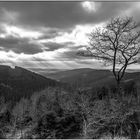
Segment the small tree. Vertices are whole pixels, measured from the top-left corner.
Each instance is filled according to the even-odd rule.
[[[104,64],[111,64],[112,66],[112,70],[117,83],[117,86],[120,93],[120,85],[122,78],[123,78],[127,67],[132,64],[138,63],[139,58],[138,55],[140,52],[140,36],[139,23],[136,23],[131,16],[131,18],[125,17],[127,18],[116,18],[112,19],[109,23],[107,23],[105,27],[100,28],[96,28],[93,32],[92,31],[89,38],[90,42],[89,41],[90,46],[88,48],[87,46],[87,51],[79,52],[80,55],[86,56],[90,56],[94,58],[102,61],[106,63]]]
[[[90,94],[89,96],[87,92],[86,94],[86,92],[79,89],[78,90],[73,97],[73,103],[75,106],[75,110],[77,110],[80,114],[82,118],[83,123],[82,124],[82,137],[86,139],[90,137],[89,135],[89,131],[91,131],[93,130],[90,130],[90,126],[92,123],[91,119],[93,116],[91,115],[92,109],[90,99]]]
[[[13,136],[15,133],[17,128],[20,129],[21,133],[21,136],[23,136],[22,133],[22,129],[27,125],[26,123],[27,115],[29,118],[29,113],[30,103],[28,99],[22,98],[14,107],[12,111],[13,117],[14,117],[13,120],[13,128],[14,126]]]

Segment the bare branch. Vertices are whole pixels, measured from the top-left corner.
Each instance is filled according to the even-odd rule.
[[[102,28],[98,28],[92,32],[91,31],[90,38],[90,44],[89,42],[90,47],[87,47],[87,53],[82,53],[83,56],[90,56],[96,59],[101,60],[108,63],[112,64],[112,68],[114,76],[118,84],[121,80],[123,78],[128,65],[134,64],[137,63],[140,58],[139,59],[138,54],[140,54],[140,29],[138,28],[140,24],[135,22],[132,17],[127,17],[125,18],[115,18],[113,19],[109,22],[107,24],[102,30]],[[119,72],[117,68],[117,67],[119,64]]]

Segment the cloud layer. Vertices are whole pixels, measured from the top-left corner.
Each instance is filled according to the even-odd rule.
[[[71,1],[67,2],[41,2],[37,1],[23,2],[6,2],[2,1],[4,2],[0,2],[0,64],[17,65],[22,66],[28,68],[33,68],[37,67],[44,68],[62,68],[74,68],[85,67],[100,68],[101,64],[93,59],[86,58],[80,57],[76,55],[76,51],[80,48],[84,47],[88,45],[88,34],[96,27],[101,26],[107,21],[111,18],[115,16],[134,16],[135,19],[139,21],[140,17],[138,13],[140,12],[140,2],[87,2],[89,1],[81,2],[75,2]]]

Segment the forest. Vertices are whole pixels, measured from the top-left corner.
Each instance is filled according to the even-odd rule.
[[[10,102],[5,101],[4,97],[0,97],[0,138],[25,138],[23,139],[29,138],[33,139],[38,138],[44,139],[48,138],[59,139],[91,138],[95,138],[93,139],[100,138],[139,138],[140,119],[139,115],[139,107],[140,103],[139,99],[137,95],[137,90],[136,86],[134,82],[128,84],[131,86],[129,91],[125,88],[121,90],[123,96],[121,100],[117,94],[117,89],[110,87],[111,88],[103,87],[92,90],[92,92],[89,92],[78,89],[72,92],[65,91],[61,88],[48,88],[39,92],[34,93],[30,98],[21,98],[13,107]]]

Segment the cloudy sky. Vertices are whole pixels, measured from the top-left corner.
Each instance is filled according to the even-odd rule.
[[[0,2],[0,64],[3,64],[13,66],[19,66],[30,69],[38,68],[47,69],[70,69],[86,67],[94,68],[98,68],[102,67],[102,64],[95,60],[90,58],[82,58],[76,55],[76,52],[81,48],[83,48],[88,45],[88,35],[95,27],[102,26],[107,21],[111,18],[117,16],[134,16],[135,19],[139,20],[140,18],[139,11],[140,13],[140,2],[90,2],[86,1],[82,2],[43,2],[29,2]]]

